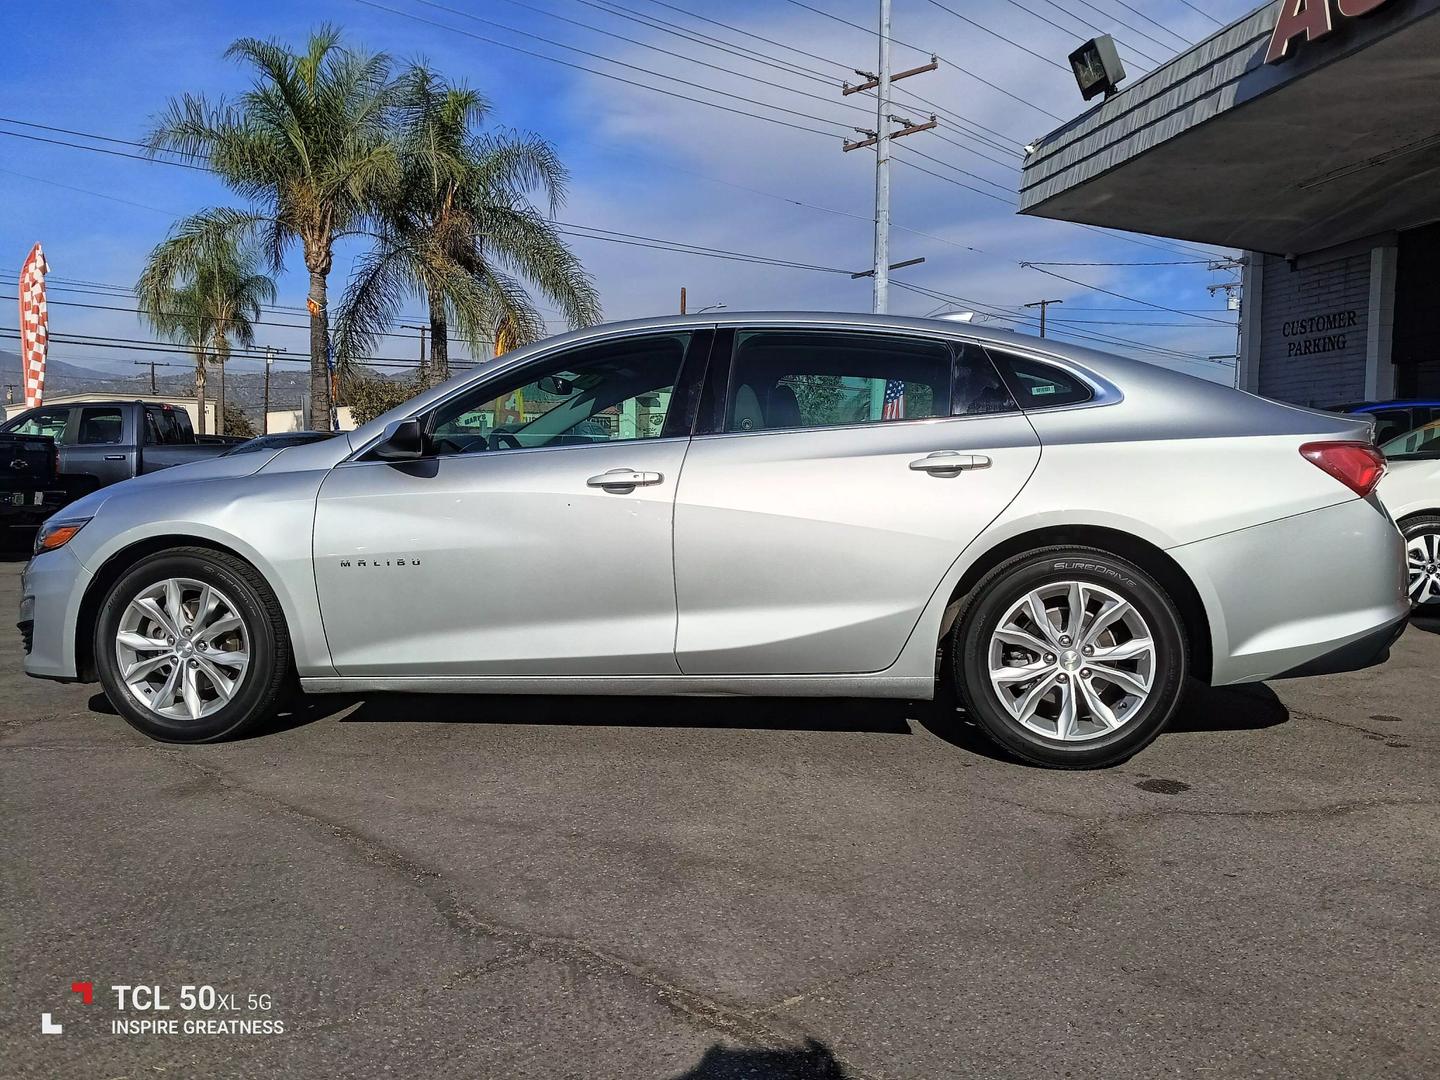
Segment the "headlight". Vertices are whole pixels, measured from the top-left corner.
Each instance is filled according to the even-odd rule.
[[[36,535],[33,550],[35,555],[58,549],[68,543],[84,526],[91,518],[72,519],[48,521],[41,526]]]

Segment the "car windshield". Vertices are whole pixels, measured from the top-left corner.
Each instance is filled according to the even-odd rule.
[[[1382,453],[1389,459],[1399,460],[1408,459],[1427,459],[1440,458],[1440,421],[1435,421],[1389,440],[1380,447]]]

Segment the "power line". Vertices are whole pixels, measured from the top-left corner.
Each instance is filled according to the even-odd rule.
[[[950,67],[1013,100],[1057,121],[1063,121],[1063,117],[1042,108],[1021,95],[1014,93],[958,64],[944,56],[892,37],[894,43],[924,54],[936,55]],[[874,36],[877,31],[797,0],[785,0],[789,3],[870,35]],[[907,96],[938,109],[934,103],[912,91],[905,91]]]
[[[427,7],[433,8],[523,37],[541,41],[559,48],[650,76],[681,84],[694,89],[717,94],[764,108],[844,128],[849,126],[849,122],[802,112],[741,95],[721,88],[695,82],[691,79],[669,75],[613,58],[606,55],[556,41],[448,6],[435,0],[413,0]],[[356,0],[362,3],[421,21],[428,21],[416,16],[366,0]],[[804,94],[822,101],[827,100],[812,94],[758,80],[752,80],[782,91]],[[467,33],[459,29],[447,27],[455,32]]]
[[[1056,29],[1067,35],[1071,35],[1076,32],[1063,26],[1044,15],[1022,4],[1017,0],[1005,0],[1005,2]],[[1124,45],[1129,51],[1153,64],[1159,63],[1155,59],[1142,51],[1132,44],[1117,39],[1118,43]],[[1051,6],[1063,11],[1072,18],[1081,23],[1082,27],[1097,33],[1103,33],[1098,28],[1064,9],[1052,4]],[[1083,29],[1080,36],[1084,36]]]
[[[941,3],[937,0],[927,0],[934,6],[958,19],[1007,44],[1051,66],[1068,73],[1070,69],[1051,58],[1041,54],[970,18]]]
[[[1124,0],[1113,0],[1119,6],[1129,11],[1184,43],[1186,47],[1193,46],[1194,40],[1175,30],[1168,25],[1129,4]]]
[[[25,179],[35,182],[84,194],[137,208],[148,210],[174,218],[181,216],[175,212],[135,202],[107,194],[59,182],[48,178],[35,176],[6,169],[0,169],[0,173]]]
[[[1019,324],[1038,325],[1038,318],[991,305],[980,304],[970,299],[895,279],[894,284],[903,289],[975,310],[986,317]],[[1199,355],[1118,336],[1101,334],[1091,331],[1063,331],[1068,337],[1111,345],[1121,345],[1152,353],[1167,359],[1207,362],[1208,358]],[[1068,320],[1051,319],[1050,323],[1068,327]]]
[[[1179,0],[1184,6],[1201,15],[1217,26],[1224,27],[1225,23],[1218,19],[1208,12],[1192,3],[1187,0]]]
[[[398,10],[372,0],[354,0],[354,2],[404,18],[430,25],[447,32],[459,34],[519,53],[635,87],[738,115],[746,116],[789,128],[833,138],[836,133],[823,131],[774,117],[753,113],[719,103],[668,90],[538,52],[480,34],[442,23],[411,13]],[[848,127],[845,122],[813,118],[840,127]],[[779,108],[762,103],[763,108]]]
[[[1060,279],[1089,290],[1099,292],[1148,307],[1183,315],[1188,313],[1182,310],[1155,303],[1107,289],[1063,275],[1034,264],[1026,262],[1021,265],[1046,275]],[[1201,315],[1191,315],[1190,317],[1227,325],[1234,325],[1226,320],[1216,319]]]

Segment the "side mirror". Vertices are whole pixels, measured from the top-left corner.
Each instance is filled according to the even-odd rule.
[[[395,462],[416,460],[424,456],[426,448],[426,439],[419,419],[412,418],[391,422],[385,429],[380,440],[371,450],[371,456],[378,460]]]

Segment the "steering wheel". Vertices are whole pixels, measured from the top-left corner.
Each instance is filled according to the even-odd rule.
[[[433,443],[433,449],[441,455],[450,456],[472,453],[489,449],[485,436],[475,435],[461,438],[449,437],[440,437],[435,439]]]
[[[492,433],[490,438],[493,449],[519,449],[523,446],[515,435],[509,432],[497,431]]]

